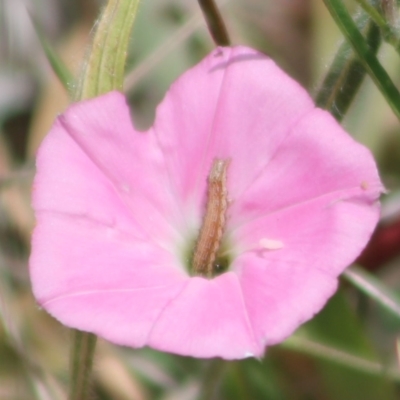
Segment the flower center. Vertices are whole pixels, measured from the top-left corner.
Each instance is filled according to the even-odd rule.
[[[227,176],[227,169],[231,160],[214,159],[208,179],[208,188],[206,210],[199,236],[198,237],[192,260],[192,270],[194,275],[203,276],[209,278],[213,277],[219,268],[226,267],[227,261],[220,257],[217,258],[218,251],[220,250],[222,237],[224,232],[226,221],[226,213],[228,205],[228,196],[226,184]]]

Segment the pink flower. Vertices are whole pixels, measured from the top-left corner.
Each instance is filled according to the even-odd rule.
[[[147,345],[161,350],[199,357],[219,356],[231,359],[262,355],[266,346],[280,342],[321,309],[337,287],[337,277],[358,255],[370,237],[379,216],[378,196],[383,189],[371,153],[351,138],[328,113],[316,108],[307,93],[268,58],[248,47],[218,48],[174,83],[158,109],[154,126],[146,134],[134,130],[124,96],[116,92],[72,105],[55,123],[38,152],[33,204],[37,217],[30,266],[34,294],[40,305],[64,324],[81,330],[93,332],[117,344],[139,347]],[[213,209],[217,219],[211,223],[212,243],[218,254],[208,254],[212,279],[203,271],[192,272],[193,254],[212,196],[219,206]]]

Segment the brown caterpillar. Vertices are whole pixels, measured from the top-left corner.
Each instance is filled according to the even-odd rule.
[[[227,177],[227,169],[231,160],[214,159],[208,179],[208,189],[206,210],[199,236],[195,248],[192,267],[195,275],[205,276],[209,278],[213,276],[213,265],[215,261],[217,253],[219,249],[226,221],[226,212],[228,205],[228,194],[226,185]]]

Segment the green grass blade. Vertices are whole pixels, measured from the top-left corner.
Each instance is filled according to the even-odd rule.
[[[378,362],[367,359],[343,350],[334,346],[328,345],[324,343],[295,334],[285,341],[280,347],[309,355],[318,359],[334,363],[338,365],[347,367],[366,374],[374,376],[384,376],[396,382],[400,382],[400,372],[394,368],[389,368]]]
[[[351,45],[358,56],[360,61],[371,77],[391,108],[398,118],[400,119],[400,93],[385,70],[380,63],[376,56],[371,49],[358,29],[341,0],[323,0],[326,6],[342,33]]]
[[[373,343],[367,335],[360,320],[348,303],[343,293],[339,290],[329,301],[323,310],[314,318],[298,330],[294,336],[286,341],[284,346],[312,355],[316,360],[317,369],[327,388],[332,400],[353,400],[357,399],[370,400],[380,399],[395,400],[395,390],[394,381],[398,381],[400,376],[399,371],[390,369],[388,364],[383,363],[379,354]]]
[[[363,65],[355,54],[346,40],[339,48],[329,70],[326,75],[316,96],[316,105],[327,110],[340,122],[343,118],[356,95],[366,75],[366,71]],[[358,28],[366,32],[366,40],[373,53],[376,54],[381,44],[381,37],[379,28],[371,21],[365,13],[360,13],[356,21]]]
[[[378,279],[366,271],[358,267],[353,266],[345,271],[342,276],[353,285],[369,297],[372,298],[383,307],[389,311],[398,318],[400,318],[400,297],[393,291],[387,287]]]
[[[388,17],[386,18],[382,15],[378,11],[375,7],[366,0],[356,0],[365,11],[370,17],[379,27],[382,33],[384,40],[388,43],[393,46],[396,51],[400,54],[400,39],[398,30],[396,27],[396,23],[393,21],[395,13],[395,9],[392,9],[393,5],[388,2],[382,2],[381,7],[383,8],[386,3],[388,9]],[[392,18],[389,17],[392,15]]]
[[[32,14],[30,16],[35,30],[47,59],[56,75],[66,90],[70,93],[72,92],[74,86],[75,78],[61,59],[58,55],[54,50],[48,41],[45,37],[39,23]]]

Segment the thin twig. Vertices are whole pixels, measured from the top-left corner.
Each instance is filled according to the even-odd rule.
[[[230,40],[225,24],[216,4],[214,0],[198,0],[201,9],[204,15],[208,28],[215,43],[220,46],[230,46]]]

